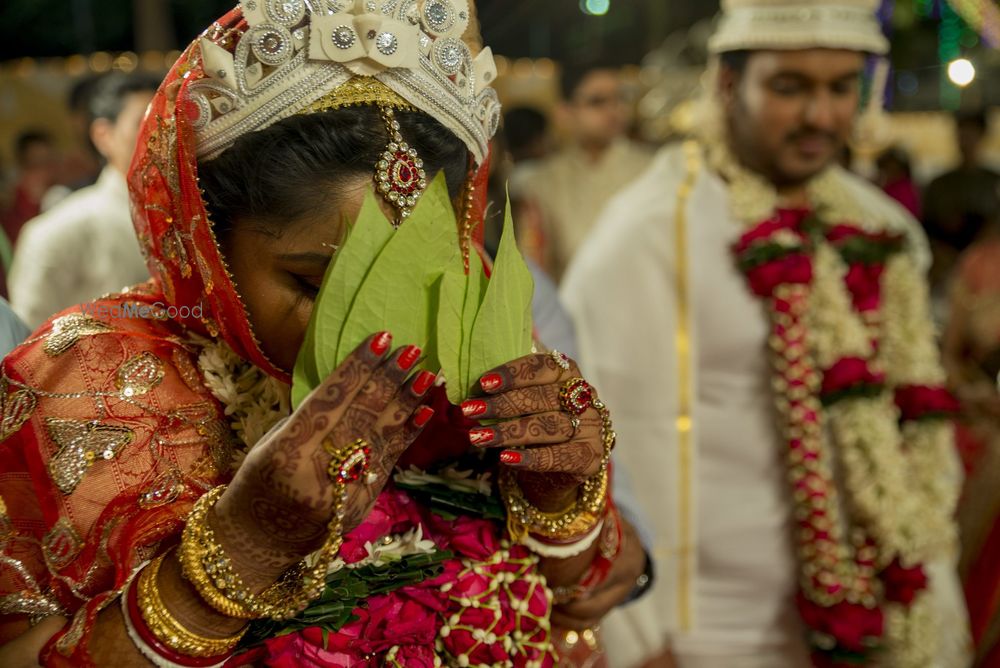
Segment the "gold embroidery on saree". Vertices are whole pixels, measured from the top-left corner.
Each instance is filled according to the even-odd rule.
[[[8,393],[9,384],[6,377],[1,377],[0,382],[0,412],[2,416],[0,420],[0,441],[4,440],[19,430],[24,423],[29,418],[37,403],[34,393],[26,389],[21,389]]]
[[[139,496],[139,506],[144,509],[152,508],[172,503],[187,489],[180,472],[173,467],[158,476],[147,490]]]
[[[55,418],[46,418],[46,424],[50,436],[59,449],[49,462],[49,468],[53,481],[63,494],[71,494],[90,467],[98,457],[107,460],[114,458],[122,448],[134,439],[134,431],[126,427],[107,425],[94,421],[85,421]]]
[[[47,354],[54,357],[60,355],[68,350],[82,337],[108,333],[113,331],[112,327],[81,312],[68,314],[53,321],[50,333],[46,337],[44,349]]]
[[[46,563],[51,570],[58,571],[70,564],[83,548],[83,542],[70,522],[66,518],[61,518],[45,536],[42,541],[42,550]]]
[[[154,355],[147,351],[134,356],[125,361],[118,370],[116,376],[116,386],[124,398],[145,395],[162,382],[165,374],[164,364]]]

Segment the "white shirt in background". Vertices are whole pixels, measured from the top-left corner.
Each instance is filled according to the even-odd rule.
[[[32,328],[36,328],[52,315],[66,308],[147,280],[149,276],[132,224],[127,186],[124,176],[111,167],[105,167],[96,183],[72,194],[50,210],[26,223],[19,236],[14,252],[14,261],[7,281],[11,304],[17,314]]]

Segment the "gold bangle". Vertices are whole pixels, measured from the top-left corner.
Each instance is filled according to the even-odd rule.
[[[142,617],[150,631],[160,642],[179,653],[194,657],[215,657],[231,654],[245,633],[246,629],[233,636],[222,638],[209,638],[196,634],[185,627],[166,607],[161,596],[158,583],[158,575],[166,554],[156,558],[143,570],[138,579],[137,601]]]
[[[230,559],[218,542],[207,520],[209,511],[225,491],[225,485],[214,488],[195,503],[184,530],[179,555],[183,574],[191,582],[208,605],[227,616],[244,619],[270,618],[280,620],[294,617],[324,591],[328,568],[336,558],[343,540],[342,535],[348,484],[357,480],[369,470],[370,450],[366,441],[358,440],[344,448],[336,448],[326,439],[322,445],[331,456],[328,472],[334,487],[332,516],[328,525],[327,539],[321,548],[283,573],[279,580],[257,595],[251,592],[233,568]]]

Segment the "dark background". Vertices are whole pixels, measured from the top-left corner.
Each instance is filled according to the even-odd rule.
[[[0,4],[0,60],[27,57],[65,56],[76,53],[180,49],[215,19],[235,5],[234,0],[3,0]],[[604,16],[589,16],[581,11],[579,0],[480,0],[478,4],[486,40],[496,53],[511,57],[550,57],[560,60],[566,58],[597,57],[623,63],[636,62],[671,32],[713,15],[718,9],[718,0],[611,0],[611,10]]]
[[[492,46],[495,53],[510,58],[551,58],[558,62],[596,60],[619,64],[638,63],[672,34],[671,45],[683,44],[688,31],[698,22],[712,17],[718,11],[718,0],[611,0],[606,16],[586,15],[580,5],[587,0],[478,0],[478,5],[486,43]],[[77,54],[180,50],[212,22],[235,5],[235,0],[0,0],[0,62],[21,58],[62,57]],[[948,9],[945,0],[886,0],[882,12],[892,16],[889,29],[893,44],[893,78],[888,89],[888,106],[898,110],[954,109],[961,105],[980,107],[1000,104],[1000,51],[984,48],[973,30],[958,21],[949,46],[945,41],[941,13]],[[979,73],[976,82],[962,93],[948,82],[944,72],[947,61],[962,55],[973,58]],[[673,50],[676,65],[701,66],[705,55],[696,46]]]

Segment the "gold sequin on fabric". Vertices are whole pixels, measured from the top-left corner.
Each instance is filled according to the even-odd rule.
[[[33,618],[45,617],[53,615],[60,615],[64,614],[62,607],[54,600],[44,595],[26,590],[0,597],[0,615],[27,615]]]
[[[68,350],[82,337],[109,333],[113,331],[112,327],[81,312],[68,314],[53,321],[51,329],[46,338],[44,349],[47,354],[54,357],[60,355]]]
[[[0,496],[0,551],[6,548],[10,541],[16,535],[16,531],[8,514],[6,504]]]
[[[19,430],[24,423],[30,416],[37,404],[37,399],[32,391],[25,389],[19,389],[13,392],[8,392],[9,384],[5,376],[0,381],[0,441],[4,440]]]
[[[116,386],[123,397],[132,397],[145,395],[163,381],[165,370],[163,363],[154,355],[147,351],[134,356],[125,361],[119,368],[116,375]]]
[[[181,473],[175,469],[171,468],[158,476],[147,490],[139,496],[139,506],[144,509],[157,507],[171,503],[177,499],[186,489]]]
[[[83,547],[83,542],[71,523],[65,518],[61,518],[45,536],[42,541],[42,552],[48,567],[54,571],[59,571],[75,559]]]
[[[134,432],[126,427],[107,425],[94,421],[86,421],[55,418],[46,418],[46,425],[52,439],[59,449],[49,462],[49,468],[53,481],[63,494],[71,494],[97,458],[109,460],[115,457],[122,448],[134,439]]]

